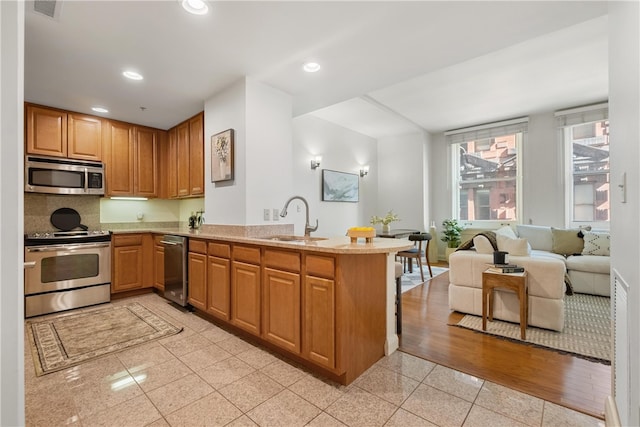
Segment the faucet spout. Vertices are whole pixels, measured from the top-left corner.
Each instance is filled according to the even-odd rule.
[[[304,197],[300,196],[293,196],[286,201],[284,206],[280,213],[281,218],[287,215],[288,206],[293,200],[298,199],[302,201],[305,206],[305,227],[304,236],[309,237],[311,232],[316,231],[318,227],[318,222],[317,218],[315,226],[311,226],[309,222],[309,207],[308,203]]]

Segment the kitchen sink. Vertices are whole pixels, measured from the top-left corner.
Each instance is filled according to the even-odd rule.
[[[305,243],[325,240],[328,238],[320,237],[305,236],[293,235],[276,235],[272,236],[262,237],[261,239],[276,241],[289,242],[295,243],[299,242],[300,243]]]

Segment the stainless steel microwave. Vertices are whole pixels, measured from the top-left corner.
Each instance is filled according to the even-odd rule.
[[[104,165],[100,162],[87,161],[39,156],[26,156],[25,163],[25,192],[72,195],[104,195],[105,189]]]

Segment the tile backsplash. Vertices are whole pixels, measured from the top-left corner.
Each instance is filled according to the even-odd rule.
[[[91,229],[100,229],[100,196],[84,196],[52,195],[33,193],[24,193],[24,233],[30,233],[44,231],[56,231],[55,227],[51,223],[50,218],[52,213],[59,208],[65,207],[75,209],[80,215],[81,219],[81,223]]]

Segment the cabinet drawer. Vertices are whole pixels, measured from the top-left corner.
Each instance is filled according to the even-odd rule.
[[[228,259],[230,258],[230,254],[231,252],[229,244],[216,243],[210,242],[208,245],[208,251],[209,255],[215,256]]]
[[[265,266],[294,272],[300,272],[301,258],[300,254],[295,252],[279,251],[267,249],[266,248],[264,256],[264,262]]]
[[[207,242],[202,240],[197,240],[189,239],[189,252],[194,252],[206,255],[207,253]]]
[[[133,246],[142,245],[142,234],[136,234],[132,235],[112,235],[112,242],[114,247],[129,246]]]
[[[314,255],[306,255],[306,273],[310,275],[329,278],[334,278],[335,272],[335,259],[331,257],[320,256]]]
[[[234,260],[241,261],[254,264],[260,264],[260,248],[256,247],[240,246],[234,246],[233,251],[233,256]]]
[[[163,235],[154,235],[154,244],[158,246],[163,246],[162,241],[163,239]]]

